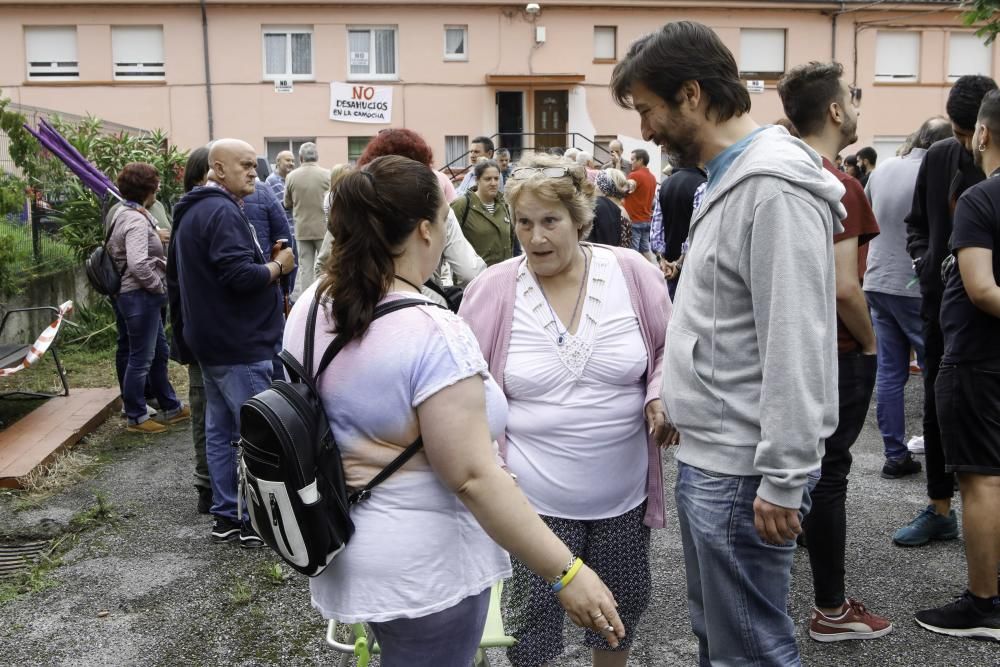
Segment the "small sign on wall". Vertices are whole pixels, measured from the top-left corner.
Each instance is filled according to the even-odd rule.
[[[392,109],[392,87],[386,86],[376,86],[331,82],[330,86],[331,90],[330,116],[331,120],[346,122],[362,123],[385,124],[391,123]]]
[[[753,93],[763,93],[765,90],[765,82],[762,80],[747,80],[746,84],[748,92]]]
[[[293,81],[290,79],[276,79],[274,82],[274,89],[276,93],[293,93]]]

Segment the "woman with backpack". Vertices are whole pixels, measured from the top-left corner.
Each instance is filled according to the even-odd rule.
[[[331,202],[330,228],[335,238],[325,277],[303,293],[287,320],[283,346],[298,359],[303,358],[307,318],[313,299],[321,299],[314,343],[318,355],[338,336],[350,340],[318,380],[318,390],[341,453],[348,487],[358,490],[420,435],[424,448],[350,511],[356,532],[341,553],[310,584],[313,605],[326,617],[346,623],[367,622],[381,646],[383,667],[464,667],[471,664],[483,632],[492,585],[512,574],[507,550],[550,583],[552,592],[577,624],[599,633],[615,646],[625,635],[612,595],[596,575],[544,526],[495,456],[495,439],[504,433],[506,403],[468,326],[457,316],[433,304],[402,309],[373,321],[375,306],[403,298],[422,299],[420,287],[438,267],[445,242],[448,207],[432,170],[423,164],[397,155],[378,158],[342,180]]]
[[[509,208],[500,189],[500,168],[497,162],[483,159],[475,165],[474,170],[477,186],[475,191],[469,190],[462,196],[453,201],[451,205],[463,233],[478,255],[490,266],[510,258],[514,253],[514,239]]]
[[[153,217],[147,210],[154,202],[159,188],[159,173],[152,164],[137,162],[125,165],[117,179],[117,186],[125,201],[112,220],[107,247],[116,267],[121,273],[121,288],[114,301],[118,324],[125,330],[118,340],[128,340],[128,359],[122,384],[122,394],[127,420],[127,431],[143,433],[163,433],[167,426],[190,418],[190,410],[178,400],[167,375],[168,349],[160,312],[167,302],[165,275],[166,259],[164,244]],[[147,379],[163,413],[161,420],[151,420],[147,413],[145,395]]]

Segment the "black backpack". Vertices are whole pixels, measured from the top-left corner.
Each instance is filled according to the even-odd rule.
[[[94,290],[103,295],[116,298],[121,288],[121,282],[125,269],[119,271],[115,264],[107,246],[115,227],[117,220],[111,222],[103,244],[94,249],[85,261],[85,270],[87,278]]]
[[[292,380],[276,379],[269,388],[248,400],[240,409],[240,497],[246,496],[251,523],[258,535],[294,569],[309,576],[319,575],[348,543],[354,531],[349,508],[371,496],[372,490],[407,462],[422,446],[422,439],[418,438],[362,488],[349,493],[346,485],[340,451],[334,439],[317,387],[318,378],[347,342],[338,337],[327,347],[314,376],[312,372],[314,338],[320,299],[315,297],[309,310],[302,365],[285,349],[278,354]],[[425,300],[401,299],[378,306],[373,314],[376,319],[401,309],[416,306],[438,306]]]

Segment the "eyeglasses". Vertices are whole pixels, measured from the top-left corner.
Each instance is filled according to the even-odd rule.
[[[849,85],[850,100],[852,105],[856,107],[860,107],[862,96],[862,89],[853,85]]]
[[[515,180],[529,178],[535,174],[539,173],[546,177],[553,178],[558,178],[568,176],[572,178],[573,176],[569,168],[565,167],[522,167],[516,169],[512,172],[509,180]]]

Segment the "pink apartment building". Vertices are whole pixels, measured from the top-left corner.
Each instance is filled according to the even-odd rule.
[[[588,151],[590,141],[601,143],[616,135],[638,136],[638,117],[615,106],[606,88],[613,68],[633,40],[670,20],[691,19],[713,27],[734,53],[753,93],[753,118],[770,123],[783,114],[774,84],[786,69],[805,61],[837,59],[863,94],[860,145],[871,144],[886,156],[928,116],[942,113],[951,82],[963,74],[994,74],[998,55],[961,24],[959,2],[861,2],[725,0],[543,0],[538,6],[483,0],[412,2],[339,0],[148,0],[144,2],[0,0],[0,90],[19,104],[99,117],[130,126],[165,129],[177,145],[189,148],[226,135],[245,139],[269,155],[307,140],[317,142],[324,165],[354,159],[379,128],[407,126],[428,138],[440,166],[463,155],[472,136],[503,134],[499,144],[513,146],[575,145]]]

